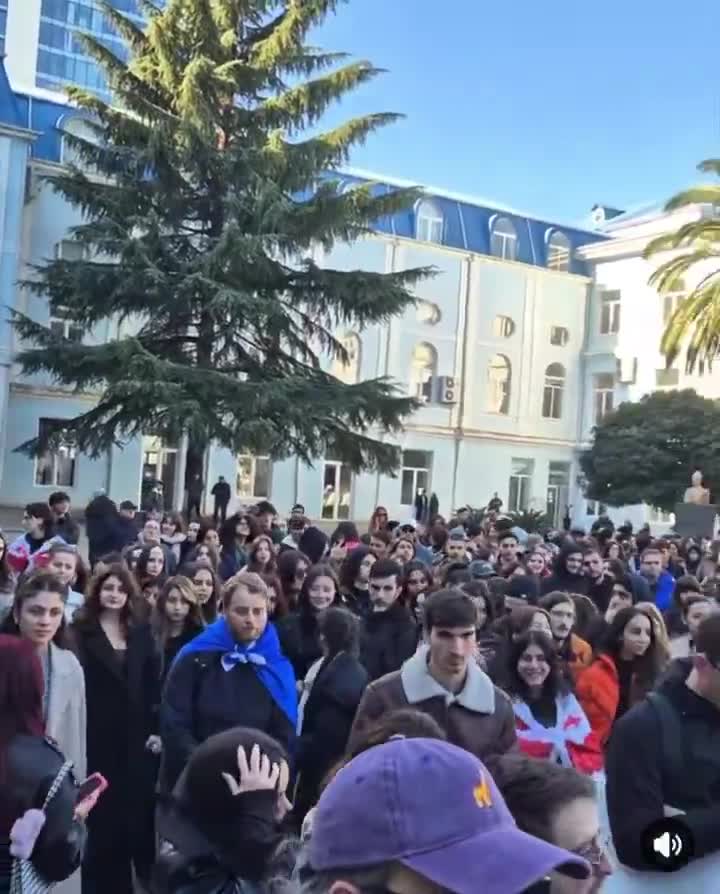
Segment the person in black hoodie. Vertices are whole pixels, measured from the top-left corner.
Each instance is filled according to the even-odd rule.
[[[321,613],[331,606],[340,604],[338,581],[334,571],[329,565],[314,565],[307,573],[299,595],[298,609],[280,620],[277,626],[283,652],[291,662],[298,682],[305,680],[308,670],[323,655],[318,621]]]
[[[542,585],[542,595],[557,591],[587,595],[587,580],[583,575],[583,548],[578,544],[571,541],[563,546],[554,563],[553,574],[549,577],[544,579]]]
[[[307,812],[317,800],[324,777],[334,764],[344,753],[360,699],[368,681],[368,673],[358,660],[359,646],[359,620],[344,608],[329,608],[320,618],[319,625],[323,654],[306,698],[301,704],[299,722],[300,736],[297,742],[296,763],[300,775],[294,802],[294,813],[299,826]]]
[[[399,670],[405,661],[414,654],[417,646],[417,627],[407,607],[400,602],[402,570],[398,564],[390,559],[382,559],[375,562],[370,573],[369,589],[372,611],[364,621],[361,636],[361,661],[367,671],[371,682],[385,675]]]
[[[198,746],[173,791],[157,811],[161,855],[154,871],[153,894],[188,894],[212,891],[251,891],[262,894],[267,878],[289,876],[292,866],[282,858],[291,856],[279,827],[290,806],[286,793],[289,779],[288,754],[276,740],[256,729],[237,727],[213,736]]]

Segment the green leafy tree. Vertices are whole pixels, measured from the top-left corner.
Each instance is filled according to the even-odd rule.
[[[720,184],[709,184],[681,192],[666,205],[667,212],[695,204],[710,204],[716,212],[712,215],[684,225],[674,232],[654,239],[645,249],[645,257],[649,259],[661,252],[672,251],[675,255],[662,264],[651,277],[650,282],[662,295],[676,290],[679,281],[694,269],[701,267],[701,278],[668,320],[661,342],[661,350],[670,366],[686,344],[686,369],[691,373],[699,361],[711,365],[720,350],[720,215]],[[720,176],[720,158],[701,162],[699,171]]]
[[[328,107],[379,73],[369,62],[350,62],[341,54],[322,52],[305,44],[308,33],[334,11],[339,0],[168,0],[162,9],[144,0],[147,26],[143,29],[106,3],[103,8],[128,45],[128,63],[87,36],[83,41],[106,75],[114,96],[111,103],[78,88],[70,91],[72,100],[92,118],[96,138],[67,137],[83,162],[52,178],[53,187],[84,215],[72,236],[85,251],[81,260],[53,260],[38,266],[27,286],[65,309],[71,322],[86,332],[111,316],[121,320],[121,335],[103,344],[74,343],[16,312],[13,322],[26,345],[17,357],[24,373],[47,372],[62,386],[99,395],[93,408],[19,448],[38,453],[62,435],[93,456],[144,431],[175,441],[184,435],[202,452],[212,439],[234,451],[268,451],[276,457],[294,454],[308,461],[330,450],[355,468],[395,469],[399,452],[381,437],[398,429],[417,405],[385,377],[348,385],[323,370],[323,358],[349,360],[337,332],[385,323],[413,302],[411,286],[432,272],[426,268],[386,273],[321,268],[311,257],[311,249],[366,237],[374,221],[408,206],[418,197],[414,190],[385,191],[368,185],[341,192],[332,172],[347,161],[352,148],[399,116],[373,113],[322,132],[318,123]]]
[[[604,417],[594,430],[594,444],[580,456],[581,467],[586,479],[586,493],[589,498],[614,506],[645,503],[670,512],[682,498],[693,471],[701,468],[707,485],[716,493],[720,493],[720,403],[699,396],[694,390],[655,392],[634,403],[623,403],[613,412]]]

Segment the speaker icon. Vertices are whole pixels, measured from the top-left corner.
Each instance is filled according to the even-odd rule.
[[[644,830],[642,838],[643,851],[648,864],[663,871],[672,872],[682,868],[692,859],[694,852],[694,845],[692,834],[687,826],[679,818],[673,817],[659,820],[651,824]]]
[[[683,842],[680,836],[676,833],[671,833],[666,831],[654,839],[653,844],[653,851],[660,854],[666,859],[671,857],[676,857],[682,854]]]

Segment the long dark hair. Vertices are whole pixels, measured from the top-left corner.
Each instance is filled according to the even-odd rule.
[[[47,571],[41,570],[26,577],[16,591],[12,609],[9,613],[0,627],[0,632],[11,635],[20,636],[20,630],[16,617],[20,615],[24,604],[42,592],[56,593],[65,606],[67,599],[67,593],[65,587],[55,575]],[[72,638],[69,634],[65,619],[63,614],[59,627],[52,641],[58,648],[72,650],[73,646]]]
[[[275,593],[275,608],[271,617],[269,613],[269,619],[275,621],[289,613],[289,607],[286,600],[280,579],[275,571],[268,573],[259,575],[268,588],[272,588]]]
[[[340,589],[343,594],[352,593],[357,578],[363,561],[371,552],[369,548],[365,546],[359,546],[350,551],[342,563],[339,570],[339,583]]]
[[[295,593],[293,589],[294,580],[296,575],[297,566],[302,562],[309,569],[312,564],[307,556],[299,550],[286,550],[280,553],[277,562],[277,572],[281,582],[284,596],[287,603],[291,610],[295,608],[300,593]]]
[[[340,604],[339,584],[334,570],[329,564],[317,564],[310,568],[305,578],[298,600],[298,605],[302,628],[306,631],[318,630],[318,619],[317,612],[312,608],[309,598],[309,590],[316,579],[326,577],[334,581],[335,587],[335,598],[332,604],[334,606]]]
[[[167,555],[161,544],[153,544],[143,548],[138,558],[137,564],[135,572],[139,585],[142,587],[147,583],[149,579],[153,579],[148,573],[147,568],[152,549],[159,549],[163,557],[163,565],[161,573],[154,577],[163,579],[167,572]]]
[[[249,533],[242,545],[246,547],[256,539],[260,533],[258,524],[256,519],[247,513],[240,513],[238,512],[229,517],[223,524],[219,533],[222,549],[226,551],[231,551],[236,548],[237,542],[236,528],[241,521],[245,521],[249,528]]]
[[[636,606],[632,606],[619,610],[609,626],[598,650],[599,655],[604,654],[610,657],[616,665],[620,659],[624,631],[628,625],[635,617],[642,616],[648,620],[650,627],[650,644],[644,655],[634,658],[632,662],[636,682],[643,692],[652,688],[662,672],[664,664],[661,646],[656,637],[654,620],[651,614],[644,609]]]
[[[44,736],[43,707],[44,684],[42,669],[34,647],[29,641],[18,637],[0,634],[0,835],[6,838],[18,813],[18,805],[12,803],[9,793],[3,792],[7,775],[7,753],[10,742],[18,735]]]
[[[341,652],[345,652],[357,657],[359,653],[360,625],[359,619],[345,608],[333,606],[327,609],[319,619],[319,630],[325,642],[328,661],[332,659]]]
[[[208,601],[200,606],[201,613],[206,624],[211,624],[217,619],[218,607],[221,600],[221,593],[222,587],[220,579],[217,573],[211,566],[201,562],[188,562],[179,569],[179,574],[185,577],[194,583],[194,578],[199,571],[208,571],[211,575],[213,586],[213,591]]]
[[[128,597],[121,613],[121,623],[126,631],[142,618],[138,588],[135,578],[124,563],[112,564],[106,571],[91,580],[84,604],[76,612],[73,619],[73,625],[80,629],[99,622],[103,610],[100,601],[100,595],[103,584],[111,577],[117,577]]]
[[[427,584],[425,592],[426,596],[433,591],[434,583],[431,569],[423,562],[414,558],[403,567],[401,582],[402,588],[399,601],[415,612],[417,597],[409,595],[407,588],[410,575],[414,572],[423,572]]]
[[[518,664],[522,655],[530,645],[536,646],[541,649],[550,670],[543,684],[541,698],[553,699],[559,694],[564,694],[569,690],[563,672],[562,665],[551,637],[543,632],[535,630],[530,630],[509,644],[508,661],[503,689],[512,697],[525,702],[535,701],[531,697],[527,685],[518,672]]]
[[[256,573],[268,573],[277,569],[273,540],[269,535],[261,534],[253,541],[248,553],[248,561],[246,570]],[[256,558],[259,545],[264,542],[268,544],[270,551],[270,558],[266,566],[261,568]]]

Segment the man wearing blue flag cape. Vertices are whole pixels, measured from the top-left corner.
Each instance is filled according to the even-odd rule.
[[[160,711],[160,731],[163,744],[163,759],[159,784],[163,793],[170,793],[194,749],[212,735],[239,726],[255,728],[269,734],[291,753],[297,718],[297,696],[296,683],[291,664],[282,653],[275,628],[268,620],[268,599],[266,585],[257,574],[243,572],[228,580],[222,592],[224,616],[196,637],[179,652],[172,666],[164,690]]]

